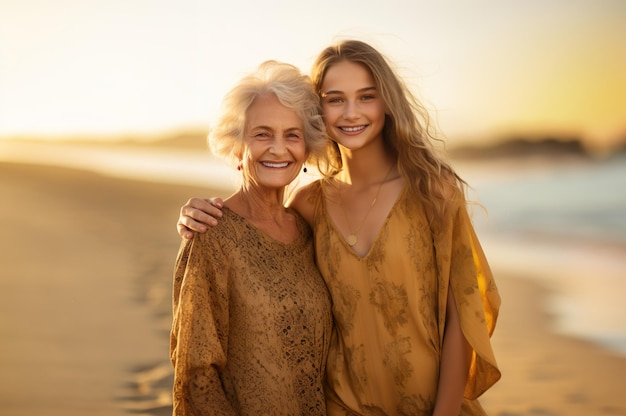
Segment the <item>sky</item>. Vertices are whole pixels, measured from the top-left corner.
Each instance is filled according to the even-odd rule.
[[[626,2],[622,0],[438,0],[389,0],[368,3],[354,0],[318,0],[308,4],[291,0],[170,0],[0,0],[0,138],[19,136],[61,137],[80,136],[152,135],[179,129],[207,127],[215,116],[222,96],[234,83],[264,60],[275,59],[291,63],[308,72],[316,55],[328,44],[347,37],[367,41],[384,53],[430,111],[441,132],[452,141],[481,140],[518,132],[571,134],[602,143],[626,136]]]

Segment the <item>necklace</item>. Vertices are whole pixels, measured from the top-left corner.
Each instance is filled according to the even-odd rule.
[[[390,175],[394,167],[393,163],[390,169],[383,180],[380,184],[376,193],[364,216],[356,230],[352,231],[350,225],[347,214],[344,207],[342,198],[340,192],[338,195],[341,208],[343,214],[347,225],[349,233],[346,238],[346,242],[351,246],[356,245],[358,240],[357,236],[364,224],[368,216],[376,202],[382,188],[385,183]]]

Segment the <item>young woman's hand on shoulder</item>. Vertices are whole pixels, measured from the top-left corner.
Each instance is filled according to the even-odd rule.
[[[206,199],[194,197],[188,200],[186,204],[181,207],[180,214],[177,224],[177,229],[180,236],[187,239],[193,238],[193,231],[203,233],[207,231],[207,226],[213,226],[217,225],[217,219],[222,216],[222,212],[223,202],[221,198],[212,198]]]

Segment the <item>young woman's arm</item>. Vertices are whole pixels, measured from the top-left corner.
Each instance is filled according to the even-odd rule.
[[[221,218],[222,214],[221,209],[223,205],[222,198],[212,198],[208,199],[196,198],[191,198],[181,207],[180,214],[177,224],[177,229],[180,236],[186,239],[192,239],[194,231],[202,233],[207,231],[207,226],[213,226],[217,225],[217,218]]]
[[[315,206],[310,200],[310,187],[304,187],[296,190],[294,194],[291,199],[287,201],[287,206],[296,210],[307,222],[313,228],[313,219],[315,210]]]
[[[465,387],[467,380],[472,353],[472,349],[463,334],[460,325],[459,317],[455,301],[451,289],[449,289],[447,302],[445,330],[444,334],[437,396],[433,416],[458,416],[461,406]]]
[[[194,232],[204,233],[208,230],[207,226],[213,226],[217,225],[217,221],[222,215],[223,202],[221,198],[215,197],[206,199],[194,197],[188,200],[186,204],[181,207],[180,213],[177,224],[177,230],[180,236],[186,239],[191,239]],[[308,194],[307,189],[299,188],[296,192],[292,199],[286,204],[300,213],[311,226],[313,220],[314,206],[307,200]]]

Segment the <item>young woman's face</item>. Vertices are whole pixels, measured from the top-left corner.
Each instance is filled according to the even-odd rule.
[[[244,170],[253,182],[263,187],[270,188],[278,188],[285,187],[297,177],[307,156],[303,122],[293,109],[283,106],[273,93],[257,97],[247,111],[247,120],[245,134],[245,143],[243,159]]]
[[[331,66],[326,72],[321,89],[323,114],[328,133],[332,139],[344,147],[354,150],[362,147],[375,140],[382,140],[382,131],[385,119],[385,113],[383,100],[371,74],[363,65],[352,62],[342,61]]]

